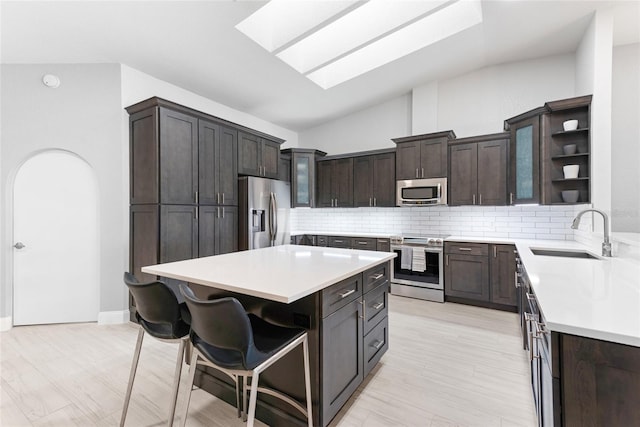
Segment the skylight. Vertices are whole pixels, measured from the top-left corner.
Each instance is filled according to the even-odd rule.
[[[482,12],[480,0],[437,1],[433,0],[373,0],[362,2],[315,0],[273,0],[240,23],[236,27],[259,44],[324,89],[330,88],[448,37],[482,22]]]

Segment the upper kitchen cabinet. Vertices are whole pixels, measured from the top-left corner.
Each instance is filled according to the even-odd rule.
[[[237,131],[231,124],[180,105],[158,98],[151,98],[126,108],[130,115],[129,121],[130,137],[130,204],[156,204],[189,205],[195,204],[216,205],[237,205]]]
[[[449,205],[507,205],[507,171],[509,134],[505,133],[493,134],[467,138],[457,140],[449,145],[449,192],[448,197]]]
[[[510,174],[509,185],[509,204],[532,203],[540,203],[540,119],[544,109],[540,108],[512,118],[505,121],[505,130],[509,130],[511,145],[510,149],[509,170]]]
[[[315,149],[308,149],[296,148],[292,149],[281,150],[283,154],[290,156],[291,168],[290,178],[291,180],[291,207],[315,207],[316,167],[316,159],[326,156],[326,153]]]
[[[396,153],[396,179],[400,180],[407,179],[435,178],[440,177],[447,177],[448,173],[448,163],[447,159],[448,151],[448,142],[456,137],[454,131],[451,130],[447,131],[392,139],[397,144]]]
[[[244,132],[239,132],[238,139],[238,174],[256,176],[277,179],[280,159],[280,147],[281,141],[273,141],[257,135]]]
[[[354,196],[354,206],[359,207],[391,207],[395,206],[395,172],[396,160],[394,151],[377,154],[367,155],[354,158],[353,172]]]
[[[591,95],[581,97],[545,103],[547,113],[543,115],[541,124],[542,158],[541,166],[543,203],[548,204],[575,203],[590,203],[590,113]],[[577,176],[565,175],[563,169],[567,165],[577,166],[578,170]],[[574,126],[569,126],[566,130],[563,123],[575,120]],[[564,191],[578,192],[573,197],[567,193],[563,196]]]
[[[353,168],[354,162],[352,157],[344,158],[323,159],[317,162],[317,207],[353,207]]]

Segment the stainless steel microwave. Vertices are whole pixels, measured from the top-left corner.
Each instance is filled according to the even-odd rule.
[[[447,178],[433,178],[429,179],[397,180],[396,197],[397,197],[396,206],[416,206],[439,205],[447,205]]]

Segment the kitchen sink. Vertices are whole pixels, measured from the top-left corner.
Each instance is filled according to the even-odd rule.
[[[530,248],[531,252],[535,255],[548,256],[561,257],[570,258],[593,259],[600,260],[601,258],[586,251],[580,250],[570,250],[556,249],[534,248]]]

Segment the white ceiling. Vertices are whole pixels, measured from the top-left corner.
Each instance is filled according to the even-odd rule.
[[[614,8],[614,45],[640,42],[640,1],[508,1],[482,0],[484,23],[328,90],[323,90],[240,33],[234,26],[266,2],[260,1],[42,1],[1,1],[0,12],[1,35],[0,56],[4,64],[55,63],[121,63],[206,97],[292,130],[300,131],[408,92],[414,87],[435,80],[462,74],[484,66],[575,51],[595,9]]]

